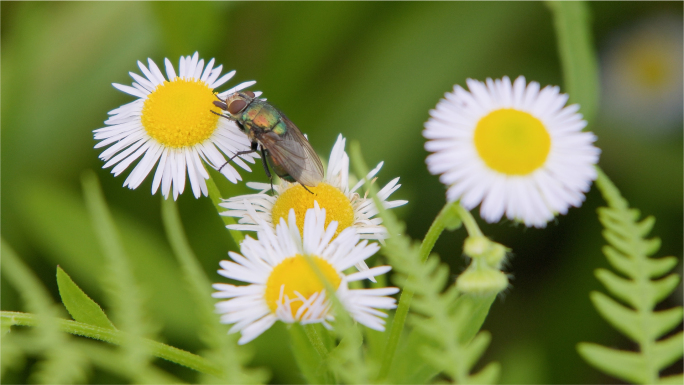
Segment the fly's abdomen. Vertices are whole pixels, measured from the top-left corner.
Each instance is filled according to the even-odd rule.
[[[266,156],[266,160],[267,160],[271,168],[275,173],[277,175],[282,179],[283,179],[289,182],[296,182],[296,181],[284,168],[281,164],[277,163],[277,161],[270,156]]]

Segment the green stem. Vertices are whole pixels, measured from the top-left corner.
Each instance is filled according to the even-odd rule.
[[[308,325],[302,325],[307,337],[316,351],[322,359],[326,358],[329,352],[324,343],[320,335],[315,329],[314,324]]]
[[[223,212],[227,210],[219,205],[223,200],[220,191],[217,186],[213,179],[211,177],[206,181],[208,189],[209,196],[219,215],[223,221],[225,225],[232,225],[237,223],[235,219],[231,217],[220,215]],[[240,231],[236,230],[230,230],[229,228],[229,232],[236,245],[238,247],[244,238],[244,234]]]
[[[378,378],[383,379],[388,375],[396,350],[409,310],[412,299],[414,295],[414,291],[409,289],[403,289],[394,318],[392,321],[390,332],[383,356],[383,360]],[[420,251],[420,260],[422,264],[426,261],[437,240],[446,227],[453,222],[460,216],[465,224],[467,217],[474,223],[472,216],[456,202],[448,202],[442,209],[431,225],[421,244]],[[465,216],[461,211],[467,213],[469,217]],[[467,228],[473,224],[466,224]],[[413,277],[409,277],[408,280],[413,280]],[[475,227],[479,231],[475,223]]]
[[[559,53],[563,70],[564,84],[569,96],[569,103],[580,103],[581,111],[585,119],[591,123],[596,113],[599,99],[599,86],[598,61],[593,47],[591,25],[591,14],[588,4],[582,1],[546,1],[547,5],[552,12],[557,39]]]
[[[471,213],[459,204],[455,207],[470,237],[479,237],[484,236]]]
[[[142,343],[147,347],[149,354],[203,373],[213,375],[220,378],[225,377],[222,368],[204,358],[186,351],[155,341],[147,339],[142,339]],[[79,322],[62,319],[56,319],[56,323],[58,324],[61,331],[72,334],[99,340],[121,346],[127,337],[126,333],[118,330],[103,328]],[[36,326],[39,322],[38,318],[34,314],[18,312],[4,311],[0,311],[0,318],[4,324],[6,321],[12,325],[23,326]]]

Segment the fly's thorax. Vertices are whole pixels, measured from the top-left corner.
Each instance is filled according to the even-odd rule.
[[[281,120],[281,113],[275,108],[266,102],[259,100],[254,100],[242,113],[241,118],[246,124],[259,129],[262,131],[271,131]]]

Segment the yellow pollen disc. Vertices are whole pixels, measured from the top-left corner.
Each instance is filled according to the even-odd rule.
[[[269,277],[266,284],[265,299],[269,308],[272,312],[276,311],[280,297],[281,287],[284,286],[283,293],[283,298],[287,297],[290,301],[301,296],[308,299],[314,294],[320,292],[325,289],[325,285],[318,277],[316,273],[302,255],[297,254],[293,257],[287,258],[274,268]],[[337,289],[341,282],[341,278],[333,266],[325,260],[319,257],[313,256],[312,258],[318,269],[333,288]],[[292,314],[294,318],[296,314],[303,302],[298,300],[290,303]]]
[[[513,109],[499,109],[488,114],[479,121],[474,131],[474,143],[479,155],[490,168],[508,175],[525,175],[534,171],[544,164],[550,151],[551,139],[549,134],[541,121],[528,113]]]
[[[338,189],[322,181],[317,187],[307,187],[313,194],[309,193],[299,183],[291,187],[278,196],[272,210],[272,218],[274,226],[276,227],[282,217],[287,222],[289,211],[293,207],[296,215],[296,222],[301,234],[303,234],[304,222],[306,211],[314,207],[314,200],[317,201],[321,208],[326,210],[325,226],[327,227],[331,221],[338,221],[338,226],[335,235],[335,237],[343,230],[353,225],[354,221],[354,212],[350,200]]]
[[[168,147],[179,148],[192,146],[200,143],[209,138],[217,127],[219,117],[210,111],[220,112],[219,108],[213,105],[213,101],[217,100],[213,92],[204,81],[196,80],[188,80],[177,78],[170,82],[165,82],[157,87],[148,97],[143,106],[141,119],[143,126],[149,135],[163,145]]]

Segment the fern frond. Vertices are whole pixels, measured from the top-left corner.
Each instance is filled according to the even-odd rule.
[[[32,381],[39,383],[62,383],[83,382],[90,367],[89,358],[75,348],[69,336],[61,333],[55,318],[61,314],[59,307],[52,300],[49,293],[38,279],[14,252],[6,242],[2,239],[3,275],[15,287],[22,297],[28,310],[35,313],[38,321],[35,333],[29,340],[38,347],[33,351],[27,351],[26,344],[12,343],[12,335],[7,323],[3,321],[3,329],[7,328],[8,332],[3,334],[3,351],[6,343],[10,348],[10,352],[14,351],[15,357],[9,357],[17,362],[20,354],[17,350],[22,350],[27,353],[40,354],[44,359],[36,364],[36,368],[31,375]]]
[[[124,248],[120,240],[119,235],[106,203],[96,176],[91,170],[83,175],[82,180],[84,195],[93,226],[108,264],[110,275],[109,273],[105,282],[108,296],[114,317],[118,322],[121,329],[127,332],[125,341],[122,345],[123,353],[127,358],[127,364],[141,375],[140,381],[144,380],[143,376],[147,371],[151,357],[145,346],[139,342],[151,333],[153,329],[148,318],[144,314],[143,296],[140,288],[134,277]]]
[[[468,324],[485,319],[474,312],[473,301],[459,300],[468,296],[460,294],[453,285],[445,291],[450,269],[435,256],[430,256],[424,264],[421,260],[420,245],[405,234],[405,224],[401,222],[391,213],[384,209],[377,198],[375,189],[371,186],[367,185],[385,226],[391,236],[381,250],[391,263],[395,275],[393,279],[406,291],[411,291],[415,293],[412,305],[413,312],[409,319],[415,331],[424,337],[422,344],[418,346],[419,353],[425,358],[427,363],[457,383],[468,383],[472,382],[491,383],[496,382],[500,370],[498,364],[492,363],[476,374],[469,373],[480,358],[489,343],[490,337],[488,333],[482,332],[475,334],[482,324],[473,327]],[[351,144],[352,159],[358,175],[367,175],[367,169],[357,142]],[[480,297],[474,302],[492,302],[496,295],[485,298]],[[487,312],[490,306],[478,310]]]
[[[662,340],[658,340],[682,322],[683,308],[679,307],[660,311],[654,311],[655,306],[672,293],[679,283],[680,277],[675,272],[660,279],[678,263],[675,257],[649,259],[661,246],[658,238],[646,239],[656,220],[652,216],[639,221],[640,212],[629,207],[627,202],[604,173],[599,170],[596,183],[609,206],[598,209],[599,220],[604,226],[603,236],[608,242],[603,251],[612,267],[627,278],[622,277],[606,269],[596,269],[596,277],[619,302],[600,292],[592,292],[590,297],[596,309],[616,329],[639,345],[639,351],[635,352],[617,350],[590,343],[582,343],[578,345],[579,354],[594,367],[620,379],[636,383],[656,383],[669,380],[659,378],[660,371],[683,357],[683,337],[681,332]]]

